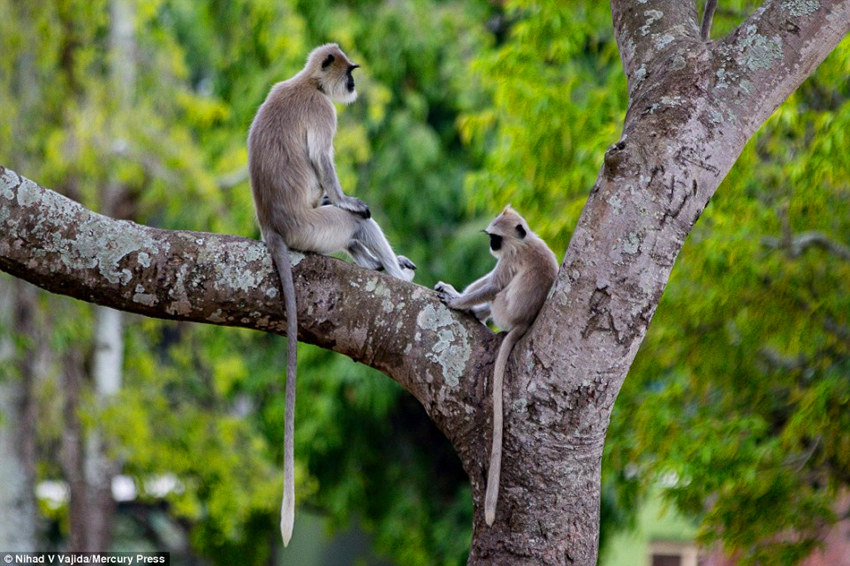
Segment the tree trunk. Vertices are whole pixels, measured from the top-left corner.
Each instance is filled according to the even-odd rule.
[[[0,282],[0,369],[0,548],[8,551],[31,552],[36,551],[36,530],[37,520],[35,494],[35,404],[32,393],[35,382],[35,346],[37,339],[33,318],[35,289],[19,281],[13,281],[3,278]],[[23,339],[20,347],[5,335],[4,329],[12,329]]]
[[[850,30],[850,0],[768,0],[730,35],[717,41],[701,41],[695,3],[678,0],[612,0],[614,27],[631,96],[621,139],[610,147],[563,261],[557,281],[534,326],[513,351],[505,386],[505,434],[501,489],[495,525],[486,527],[483,513],[484,479],[490,439],[490,377],[499,339],[470,316],[447,310],[432,291],[328,258],[293,254],[299,321],[299,339],[340,352],[380,370],[409,390],[452,442],[472,483],[474,522],[470,564],[595,564],[597,559],[601,455],[613,404],[650,322],[686,236],[754,131]],[[158,230],[103,218],[7,170],[0,170],[0,235],[0,268],[53,291],[151,316],[248,327],[282,334],[285,326],[277,278],[263,244],[232,236]],[[106,250],[94,244],[102,240],[112,243]]]
[[[569,245],[556,285],[527,339],[516,347],[505,389],[505,457],[497,522],[491,530],[484,526],[481,514],[476,513],[471,564],[595,564],[597,555],[602,450],[613,404],[647,329],[685,238],[753,133],[850,30],[850,2],[767,2],[733,33],[718,42],[701,41],[695,3],[674,0],[616,1],[611,2],[615,30],[629,84],[630,101],[622,137],[606,151],[603,165]]]
[[[85,535],[87,551],[105,551],[109,549],[112,537],[112,524],[117,507],[112,492],[112,480],[120,471],[119,463],[113,460],[108,453],[108,446],[104,432],[97,425],[86,433],[84,473],[86,492],[86,505],[90,507]],[[122,381],[123,355],[123,314],[107,307],[96,306],[93,366],[92,372],[97,410],[108,407],[120,389]]]
[[[68,507],[69,523],[68,549],[72,552],[81,552],[90,551],[87,543],[88,537],[89,515],[91,508],[88,501],[87,487],[84,468],[85,462],[84,438],[79,415],[80,398],[84,379],[83,362],[79,353],[75,350],[69,350],[62,359],[63,411],[63,428],[61,442],[60,462],[65,479],[68,485],[69,497]]]
[[[84,505],[88,506],[83,537],[86,551],[105,551],[109,549],[112,537],[112,524],[117,507],[112,492],[112,481],[120,470],[120,464],[108,455],[107,435],[96,426],[86,432],[83,467],[85,492]],[[132,100],[136,82],[135,44],[134,29],[135,16],[132,0],[110,0],[110,86],[114,91],[118,106],[116,119],[112,122],[115,143],[123,143],[125,118],[132,110]],[[121,388],[124,356],[123,343],[124,326],[122,313],[104,306],[96,306],[92,374],[97,411],[106,408]],[[115,181],[109,181],[102,192],[102,208],[105,214],[115,217],[127,217],[135,207],[126,190]]]
[[[36,352],[40,346],[33,318],[35,311],[35,289],[19,281],[10,281],[4,278],[0,282],[0,549],[14,551],[35,551],[37,536],[37,509],[35,495],[35,456],[36,406],[33,396],[35,384]],[[34,53],[27,52],[22,54],[13,70],[11,80],[18,87],[20,95],[20,112],[27,117],[32,116],[40,96]],[[32,19],[21,15],[28,15],[33,7],[27,3],[17,3],[11,7],[15,20],[26,21]],[[27,151],[15,152],[6,152],[22,166],[28,166]],[[16,343],[13,336],[23,338]],[[24,32],[36,33],[33,28]],[[23,137],[26,132],[16,132]]]

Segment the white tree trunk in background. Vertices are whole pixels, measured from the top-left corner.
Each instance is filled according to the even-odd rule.
[[[111,488],[113,479],[120,472],[120,464],[110,458],[104,434],[96,427],[86,432],[83,470],[86,494],[85,502],[90,508],[86,514],[85,535],[85,551],[106,551],[111,543],[111,527],[116,507]],[[132,109],[132,100],[136,82],[135,43],[134,31],[135,15],[134,0],[110,0],[110,65],[111,87],[119,104],[113,126],[114,145],[124,144],[122,126],[127,122],[123,119]],[[122,313],[104,306],[96,306],[92,375],[98,408],[108,407],[121,387],[124,356],[123,340],[124,326]],[[111,216],[121,215],[120,205],[126,198],[123,187],[111,180],[103,192],[102,199],[104,213]]]
[[[32,352],[20,352],[9,333],[32,338],[26,334],[32,327],[19,327],[20,322],[26,324],[22,310],[29,308],[25,295],[33,296],[34,290],[22,282],[3,277],[0,280],[0,549],[7,551],[31,552],[36,550],[36,504],[34,490],[34,423],[32,393],[34,376],[25,374],[33,366],[32,359],[22,361],[22,356],[32,356]]]

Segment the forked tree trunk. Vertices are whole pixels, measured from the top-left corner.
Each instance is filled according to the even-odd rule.
[[[293,257],[301,340],[341,352],[388,374],[411,392],[454,445],[472,482],[475,523],[469,564],[596,564],[597,559],[601,455],[612,406],[646,331],[685,238],[751,135],[850,30],[850,0],[768,0],[730,35],[717,41],[701,42],[695,3],[678,0],[612,0],[613,23],[631,96],[622,137],[610,147],[565,256],[557,282],[534,326],[514,350],[505,386],[505,438],[501,488],[495,525],[485,527],[483,509],[485,467],[489,451],[490,379],[498,339],[469,316],[447,310],[429,290],[315,255]],[[4,169],[0,181],[0,268],[52,291],[151,316],[247,327],[281,333],[284,327],[278,282],[263,244],[231,236],[158,230],[100,217]],[[114,243],[107,251],[91,244],[105,238]]]
[[[631,98],[621,138],[607,150],[603,165],[569,245],[556,286],[528,338],[515,349],[505,394],[505,459],[497,524],[489,530],[477,512],[470,564],[595,564],[597,556],[602,450],[613,404],[650,322],[685,238],[753,133],[850,30],[850,2],[767,2],[729,36],[717,41],[701,41],[695,3],[676,0],[616,1],[612,1],[614,25]]]

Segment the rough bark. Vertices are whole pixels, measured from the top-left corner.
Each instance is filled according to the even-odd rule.
[[[431,291],[329,258],[307,255],[293,258],[299,318],[299,339],[340,352],[386,373],[414,394],[455,447],[471,480],[475,510],[470,564],[595,564],[598,540],[601,455],[612,406],[653,315],[686,236],[754,131],[850,30],[850,0],[776,0],[767,2],[730,35],[716,41],[700,41],[696,3],[677,0],[612,0],[613,23],[629,85],[630,102],[621,139],[610,147],[561,266],[557,282],[535,325],[514,350],[505,386],[505,440],[501,490],[495,525],[488,529],[483,520],[483,481],[487,454],[490,405],[487,392],[498,338],[469,317],[446,310]],[[101,217],[5,169],[0,174],[0,252],[0,268],[52,291],[150,316],[247,327],[281,334],[284,327],[279,287],[263,244],[233,236],[159,230]]]

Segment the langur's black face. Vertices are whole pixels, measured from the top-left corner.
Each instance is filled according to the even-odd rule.
[[[510,207],[506,207],[501,214],[496,217],[484,231],[490,237],[490,250],[491,254],[498,258],[506,248],[506,244],[508,250],[513,249],[523,241],[527,237],[528,232],[521,217],[514,211]]]
[[[346,87],[349,93],[353,93],[355,90],[355,82],[352,73],[353,70],[360,66],[357,64],[349,64],[347,71],[347,76]]]
[[[329,44],[316,49],[309,58],[313,65],[319,65],[318,73],[315,75],[319,82],[319,89],[333,100],[340,103],[348,104],[354,101],[358,95],[355,89],[355,83],[352,72],[360,66],[349,60],[345,54],[334,44]]]
[[[499,251],[502,247],[503,241],[503,237],[499,235],[491,233],[487,233],[490,239],[490,249],[494,252]]]

